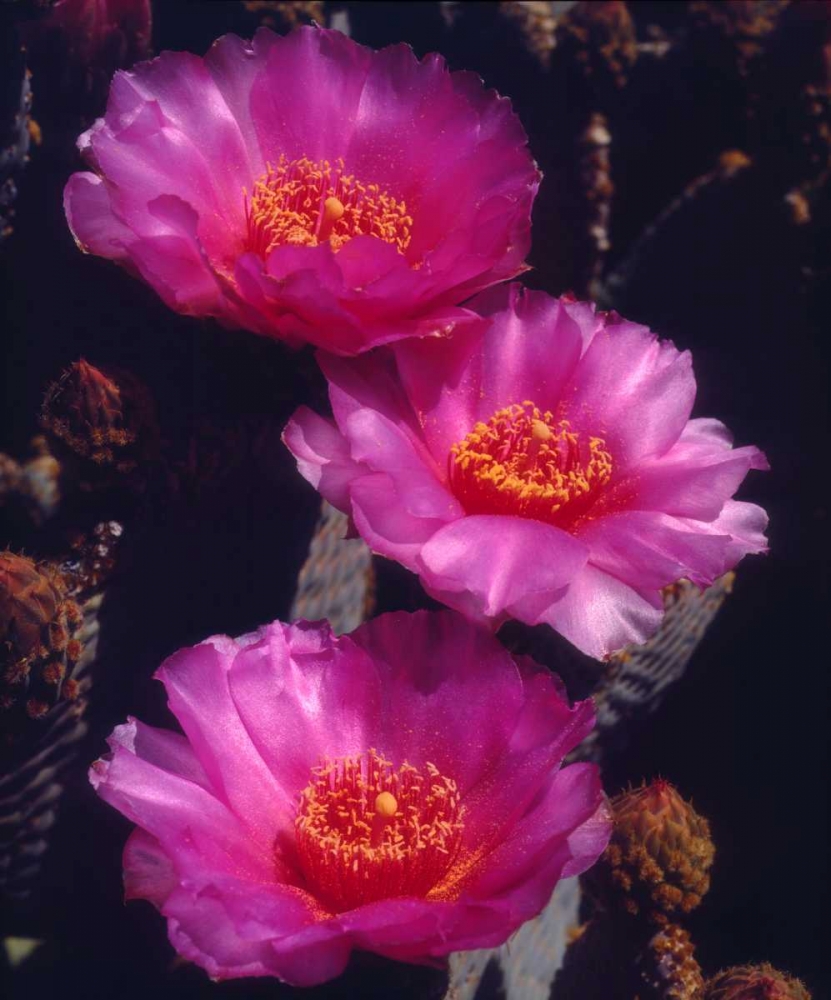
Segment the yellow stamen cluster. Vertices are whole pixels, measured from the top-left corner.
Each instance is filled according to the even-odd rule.
[[[337,160],[334,165],[326,161],[315,162],[305,158],[289,161],[282,155],[276,168],[269,164],[267,171],[256,183],[250,198],[245,191],[245,208],[248,231],[248,249],[264,257],[277,246],[314,246],[327,241],[335,252],[354,236],[369,235],[392,244],[402,255],[409,245],[413,221],[404,202],[398,201],[375,184],[363,184],[353,176],[345,174],[343,160]]]
[[[508,514],[564,525],[586,511],[597,495],[597,491],[610,481],[613,461],[601,437],[591,437],[583,443],[565,419],[556,423],[550,411],[541,412],[530,400],[499,410],[485,423],[479,421],[465,438],[451,448],[450,475],[454,491],[468,514]]]
[[[317,896],[338,912],[377,900],[407,895],[425,896],[442,880],[458,854],[463,826],[463,810],[455,782],[429,763],[421,770],[405,762],[397,768],[372,749],[358,756],[326,760],[312,770],[312,782],[302,791],[295,824],[296,842],[302,867]]]

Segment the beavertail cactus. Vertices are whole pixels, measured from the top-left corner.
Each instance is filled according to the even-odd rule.
[[[605,856],[601,877],[605,894],[633,915],[643,914],[656,923],[665,925],[674,914],[689,912],[698,906],[709,887],[709,872],[715,852],[707,820],[699,815],[666,780],[657,779],[651,783],[622,793],[612,800],[614,815],[614,832]]]
[[[737,966],[721,972],[711,979],[706,985],[703,1000],[811,1000],[810,994],[801,982],[795,978],[778,971],[768,964]]]
[[[13,735],[22,718],[37,719],[43,717],[60,698],[73,699],[74,689],[71,673],[82,652],[81,641],[75,636],[84,620],[79,606],[67,596],[68,584],[58,571],[46,565],[38,565],[27,557],[7,551],[0,554],[0,725],[6,745],[14,741]]]

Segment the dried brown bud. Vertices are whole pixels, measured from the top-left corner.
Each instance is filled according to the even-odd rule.
[[[0,633],[3,643],[3,662],[5,666],[14,661],[28,660],[35,656],[43,641],[44,632],[56,620],[57,610],[66,595],[66,585],[57,573],[40,569],[30,558],[7,551],[0,553]]]
[[[15,705],[20,706],[30,719],[40,719],[60,698],[69,676],[82,651],[81,641],[75,636],[82,622],[82,614],[75,601],[68,597],[68,582],[57,569],[47,564],[37,564],[28,557],[7,551],[0,553],[0,704],[4,728]]]
[[[77,457],[88,460],[95,466],[125,473],[132,471],[152,439],[155,426],[152,402],[145,387],[128,373],[108,372],[81,359],[70,366],[47,390],[41,413],[41,423],[46,430]]]

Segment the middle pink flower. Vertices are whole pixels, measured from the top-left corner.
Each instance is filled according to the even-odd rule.
[[[351,514],[356,528],[373,550],[416,571],[429,594],[474,618],[548,623],[586,653],[601,658],[631,642],[642,642],[656,629],[662,614],[661,588],[684,577],[704,586],[734,566],[745,553],[765,551],[766,514],[758,506],[730,499],[750,468],[767,468],[764,456],[754,447],[732,449],[729,431],[715,419],[689,419],[696,388],[689,356],[635,324],[596,312],[593,306],[514,287],[488,291],[473,304],[487,317],[480,326],[445,341],[409,341],[355,360],[320,357],[328,382],[336,426],[302,407],[283,435],[303,474],[335,506]]]
[[[527,137],[508,103],[470,73],[451,73],[438,55],[419,61],[406,45],[374,52],[333,31],[303,27],[285,38],[262,28],[250,43],[230,34],[218,40],[204,59],[185,53],[167,53],[114,77],[106,114],[78,142],[92,171],[72,175],[64,192],[67,220],[81,250],[114,260],[147,281],[172,309],[188,315],[217,317],[223,323],[297,344],[308,341],[340,354],[354,354],[401,337],[446,333],[472,316],[458,305],[477,291],[522,271],[530,240],[530,210],[541,178],[527,148]]]

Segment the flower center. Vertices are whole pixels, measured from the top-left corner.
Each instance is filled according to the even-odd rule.
[[[282,155],[277,167],[268,166],[268,170],[256,183],[250,197],[245,191],[245,208],[248,231],[248,249],[264,257],[277,246],[314,246],[327,241],[336,252],[351,238],[363,235],[372,236],[392,244],[402,255],[410,243],[412,221],[405,204],[373,184],[365,185],[352,176],[345,174],[343,161],[339,159],[332,165],[327,161],[314,162],[306,158],[289,161]]]
[[[601,437],[590,437],[586,443],[573,432],[567,419],[555,423],[551,412],[541,412],[530,400],[497,411],[486,423],[478,422],[462,441],[451,446],[450,477],[454,492],[468,514],[506,514],[544,521],[563,527],[589,509],[599,490],[610,481],[613,462]]]
[[[297,846],[303,870],[317,894],[338,912],[381,899],[404,896],[426,896],[441,880],[457,856],[463,828],[463,812],[455,782],[428,762],[422,771],[405,762],[398,768],[371,749],[366,754],[326,761],[312,769],[312,780],[301,794],[295,825]]]

